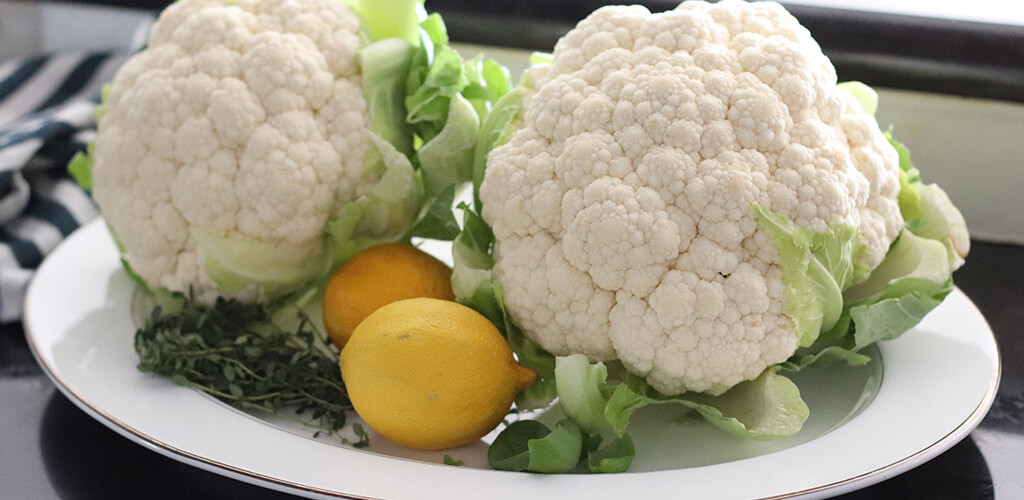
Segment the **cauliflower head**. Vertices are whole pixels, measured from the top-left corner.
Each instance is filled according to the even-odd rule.
[[[324,238],[325,223],[338,215],[344,205],[367,191],[380,177],[380,172],[364,172],[364,158],[372,146],[366,132],[368,118],[357,55],[360,45],[360,19],[339,0],[180,0],[166,9],[152,28],[148,48],[126,63],[110,86],[95,143],[92,191],[121,247],[126,264],[149,285],[193,294],[205,301],[224,295],[251,301],[267,291],[266,286],[235,279],[213,279],[222,266],[245,262],[275,284],[295,284],[325,271],[330,261]]]
[[[805,28],[777,3],[726,1],[715,4],[688,1],[669,12],[653,14],[641,6],[614,6],[597,9],[557,43],[550,64],[534,65],[516,131],[489,155],[480,193],[483,218],[492,226],[496,240],[493,274],[502,289],[507,310],[528,337],[556,355],[580,353],[595,361],[617,359],[664,395],[695,391],[718,394],[790,357],[802,341],[788,312],[782,266],[770,231],[759,220],[757,206],[804,230],[822,234],[839,225],[853,228],[861,240],[860,264],[876,268],[905,224],[897,202],[900,190],[899,157],[874,120],[851,94],[838,88],[834,68]]]

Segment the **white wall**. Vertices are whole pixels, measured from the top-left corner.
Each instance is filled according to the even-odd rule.
[[[41,44],[41,37],[39,31],[39,9],[35,3],[21,2],[11,2],[0,0],[0,61],[37,52]]]
[[[125,48],[132,46],[132,40],[140,36],[139,29],[153,15],[146,11],[113,7],[89,6],[51,2],[32,2],[0,0],[0,61],[45,52],[68,50],[91,50]]]

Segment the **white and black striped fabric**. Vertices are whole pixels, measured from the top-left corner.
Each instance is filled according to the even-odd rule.
[[[25,289],[35,270],[47,253],[79,226],[99,213],[90,198],[66,172],[67,161],[79,150],[83,150],[95,134],[94,111],[103,85],[111,80],[127,56],[103,53],[48,55],[0,63],[0,322],[12,322],[21,320]]]

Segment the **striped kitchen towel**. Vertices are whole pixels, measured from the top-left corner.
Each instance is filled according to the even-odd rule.
[[[98,102],[102,86],[109,81],[126,58],[124,54],[91,53],[49,55],[0,63],[0,323],[12,322],[21,320],[25,289],[35,270],[47,253],[78,227],[99,214],[94,203],[66,172],[67,161],[78,151],[83,149],[95,134],[94,108]]]

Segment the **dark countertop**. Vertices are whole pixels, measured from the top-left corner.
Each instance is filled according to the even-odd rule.
[[[106,499],[110,498],[191,499],[245,498],[253,500],[294,498],[290,496],[253,486],[179,463],[127,440],[86,415],[60,393],[37,366],[27,346],[20,325],[4,325],[0,334],[0,499]],[[975,302],[995,331],[1003,362],[1003,373],[998,395],[990,413],[971,436],[938,457],[894,479],[840,497],[846,499],[1024,499],[1024,478],[1019,465],[1024,462],[1024,339],[1019,333],[1024,322],[1024,246],[974,242],[967,264],[954,276],[958,286]]]

